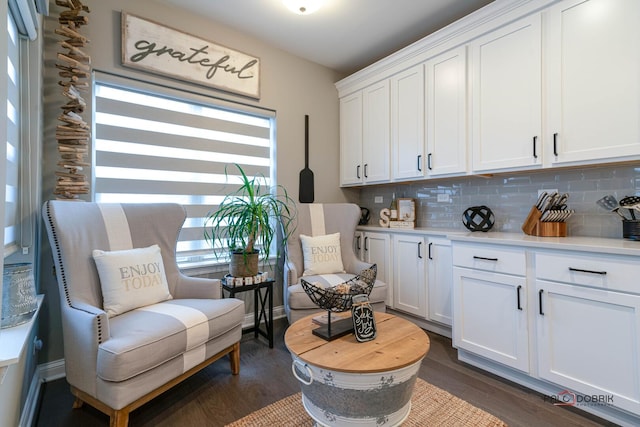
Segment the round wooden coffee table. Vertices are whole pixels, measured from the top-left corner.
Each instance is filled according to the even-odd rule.
[[[301,384],[303,405],[311,417],[320,425],[333,426],[378,426],[382,424],[389,426],[399,425],[407,418],[411,405],[410,400],[421,361],[428,354],[430,343],[427,334],[415,324],[390,314],[375,312],[377,336],[374,340],[362,343],[358,342],[353,333],[331,341],[327,341],[311,333],[318,326],[312,322],[313,314],[292,324],[285,333],[285,343],[293,358],[292,371]]]

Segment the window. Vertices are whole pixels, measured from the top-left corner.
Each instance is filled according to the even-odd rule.
[[[17,251],[17,247],[19,218],[18,211],[19,204],[18,195],[20,155],[20,124],[19,120],[20,104],[20,75],[19,71],[20,61],[20,55],[18,34],[16,24],[11,14],[7,14],[7,89],[6,112],[7,117],[6,154],[5,199],[4,232],[4,258]]]
[[[239,182],[233,163],[239,164],[248,175],[265,176],[267,185],[272,185],[274,173],[272,158],[274,113],[246,106],[235,106],[200,96],[96,73],[94,81],[94,200],[98,202],[176,202],[186,207],[187,217],[177,245],[178,259],[182,267],[201,264],[216,258],[204,238],[204,218],[208,211],[215,208],[226,194],[237,188]],[[227,167],[229,175],[224,174]]]

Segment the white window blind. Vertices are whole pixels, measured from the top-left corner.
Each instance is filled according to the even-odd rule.
[[[20,104],[20,75],[19,70],[20,58],[18,34],[15,22],[11,14],[7,14],[7,29],[8,33],[7,42],[7,111],[6,160],[4,237],[4,253],[5,257],[16,251],[18,247],[17,243],[19,219],[18,211],[19,207],[19,190],[20,140],[20,124],[19,120]]]
[[[203,225],[206,213],[216,208],[225,195],[236,189],[240,181],[234,163],[239,164],[249,176],[264,176],[266,185],[271,186],[272,174],[273,113],[239,105],[235,110],[228,105],[218,105],[211,99],[112,76],[101,78],[99,73],[94,80],[94,201],[102,202],[143,203],[150,202],[175,202],[185,206],[188,216],[179,238],[177,249],[179,262],[184,266],[193,263],[201,263],[215,258],[212,250],[205,241]]]

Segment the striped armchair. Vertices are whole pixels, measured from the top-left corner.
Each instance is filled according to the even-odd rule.
[[[307,315],[325,312],[314,304],[302,287],[299,279],[303,278],[309,282],[319,282],[329,287],[351,279],[357,274],[371,266],[357,258],[354,251],[354,240],[356,227],[360,219],[361,211],[357,205],[348,203],[314,203],[298,205],[298,224],[296,230],[287,242],[287,260],[284,270],[284,290],[283,294],[285,311],[290,324]],[[301,235],[306,236],[322,236],[340,232],[340,242],[341,264],[344,271],[333,274],[316,274],[310,271],[309,266],[305,266]],[[386,308],[388,285],[381,280],[377,280],[369,296],[370,302],[374,310],[384,312]]]
[[[186,216],[184,208],[176,204],[106,204],[48,200],[43,207],[43,217],[53,255],[60,295],[66,376],[76,400],[74,407],[87,403],[110,416],[110,426],[127,426],[130,412],[228,353],[233,375],[239,372],[239,344],[245,311],[243,302],[237,299],[222,299],[219,280],[186,277],[178,269],[175,257],[176,242]],[[154,245],[159,245],[161,258],[151,272],[164,269],[169,294],[160,301],[114,314],[105,310],[99,272],[94,257],[94,250],[110,253],[137,248],[145,248]],[[131,265],[138,265],[131,258]]]

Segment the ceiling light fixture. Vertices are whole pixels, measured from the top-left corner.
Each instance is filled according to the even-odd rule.
[[[323,0],[283,0],[284,5],[293,12],[300,15],[308,15],[315,12],[322,6]]]

